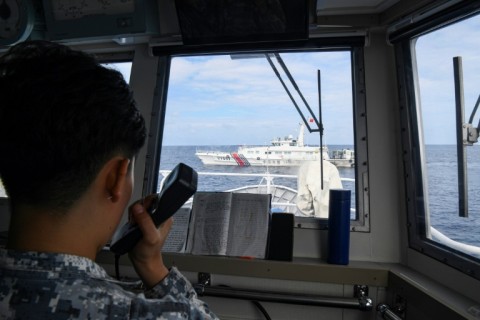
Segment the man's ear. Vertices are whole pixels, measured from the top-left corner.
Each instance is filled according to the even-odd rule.
[[[130,160],[125,158],[117,158],[110,160],[107,177],[106,185],[107,191],[112,202],[116,202],[122,197],[122,193],[125,189],[125,185],[127,182],[129,172],[129,168]]]

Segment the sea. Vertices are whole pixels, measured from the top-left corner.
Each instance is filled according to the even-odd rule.
[[[467,147],[467,166],[466,170],[468,190],[468,217],[459,217],[458,182],[457,149],[456,145],[427,145],[426,150],[428,185],[428,197],[431,225],[452,239],[458,241],[468,244],[480,247],[480,146],[471,146]]]
[[[468,168],[468,184],[469,188],[468,201],[469,212],[468,217],[459,217],[458,210],[458,195],[456,145],[427,145],[426,150],[428,185],[428,194],[430,221],[432,226],[453,240],[480,247],[480,146],[467,147]],[[160,170],[171,170],[180,162],[187,164],[198,172],[244,174],[261,174],[265,173],[287,175],[292,177],[280,177],[274,178],[274,183],[297,189],[297,183],[296,176],[298,168],[292,167],[249,167],[204,165],[195,155],[195,151],[223,151],[230,152],[237,151],[239,145],[216,145],[214,146],[162,146]],[[261,177],[253,176],[242,177],[234,176],[217,176],[199,175],[198,190],[205,191],[223,191],[248,185],[254,185],[260,183]],[[341,178],[355,179],[355,170],[351,168],[338,168]],[[352,191],[351,207],[355,208],[355,191],[354,182],[343,181],[343,187]],[[329,151],[346,148],[353,149],[351,145],[328,145]]]

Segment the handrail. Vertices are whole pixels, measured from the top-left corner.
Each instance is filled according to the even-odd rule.
[[[235,192],[246,187],[256,187],[263,186],[267,188],[267,193],[270,193],[271,188],[278,186],[273,183],[273,178],[285,178],[296,179],[298,175],[278,174],[271,174],[270,172],[256,173],[240,173],[218,172],[202,172],[200,171],[196,174],[207,176],[221,176],[254,177],[258,177],[262,178],[258,184],[252,185],[244,186],[237,188],[226,190],[231,192]],[[291,208],[297,207],[297,203],[279,202],[273,201],[272,205],[276,206],[293,207]],[[162,169],[158,171],[164,176],[160,183],[160,187],[162,187],[165,178],[171,171]],[[355,179],[351,178],[343,178],[339,178],[343,181],[348,181],[355,182]],[[285,188],[295,193],[298,191],[289,187],[283,186]],[[351,212],[355,212],[357,210],[355,208],[351,208]]]
[[[373,305],[372,300],[362,293],[358,298],[327,297],[312,295],[305,295],[268,292],[264,291],[255,291],[236,289],[225,287],[211,286],[198,284],[194,286],[199,296],[210,296],[248,300],[272,302],[292,304],[342,308],[356,309],[364,311],[372,310]]]
[[[267,172],[263,173],[239,173],[217,172],[197,172],[199,176],[200,175],[222,176],[236,176],[255,177],[266,178],[264,177],[286,178],[297,178],[297,175],[277,174],[272,174]],[[167,175],[172,171],[170,170],[160,170],[159,172],[166,176]],[[341,177],[340,179],[343,181],[348,181],[353,182],[356,180],[353,178],[345,178]]]

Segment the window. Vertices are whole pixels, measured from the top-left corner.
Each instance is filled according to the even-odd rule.
[[[429,30],[420,23],[414,36],[399,36],[396,46],[397,62],[403,67],[399,79],[405,91],[400,93],[407,191],[407,205],[410,224],[409,230],[410,246],[428,255],[454,267],[476,278],[480,277],[480,183],[480,146],[474,137],[468,137],[467,127],[471,124],[470,135],[478,131],[480,114],[475,112],[480,102],[480,68],[478,48],[475,40],[480,37],[480,15],[472,16],[467,7],[451,10],[457,14],[456,21],[447,25],[444,21],[436,21],[441,28],[432,27],[432,21],[428,22]],[[460,61],[464,73],[454,73],[456,61]],[[463,115],[460,107],[456,102],[459,97],[464,97]],[[461,84],[455,78],[463,80],[463,90],[456,90]]]
[[[453,57],[462,57],[465,113],[463,123],[467,123],[480,94],[480,68],[478,47],[473,39],[480,39],[480,15],[419,37],[416,41],[415,49],[418,72],[421,106],[420,110],[422,122],[426,173],[425,177],[428,193],[426,208],[427,218],[430,223],[430,237],[435,241],[446,244],[480,259],[480,192],[480,147],[478,143],[466,147],[466,165],[465,170],[467,181],[466,207],[463,211],[459,207],[461,200],[458,187],[459,183],[458,170],[461,165],[457,158],[456,129],[456,111],[453,66]],[[473,125],[477,127],[480,114],[476,114]],[[447,242],[443,235],[457,242]],[[457,37],[458,33],[467,36]],[[462,213],[468,217],[461,217]]]
[[[345,167],[343,161],[331,162],[332,151],[358,148],[357,136],[364,137],[361,155],[366,158],[365,113],[356,110],[364,105],[364,96],[354,94],[356,85],[352,75],[356,69],[352,63],[354,54],[361,55],[362,49],[334,50],[299,52],[293,51],[285,52],[197,55],[187,55],[168,57],[169,73],[167,92],[164,115],[160,157],[160,173],[156,185],[161,185],[161,179],[179,162],[183,162],[199,171],[198,191],[227,191],[242,188],[252,191],[259,185],[275,185],[278,191],[273,193],[273,207],[282,211],[294,213],[302,221],[302,227],[319,227],[318,223],[309,224],[313,219],[304,215],[296,206],[297,187],[297,174],[300,166],[306,161],[317,161],[320,167],[320,135],[314,119],[320,119],[319,105],[318,70],[321,76],[321,117],[324,129],[323,140],[325,159],[336,165],[342,179],[343,188],[351,191],[352,223],[359,231],[369,229],[365,217],[368,211],[363,190],[368,181],[365,160],[360,159],[364,165],[359,171],[352,158]],[[284,193],[293,193],[290,203],[280,203]],[[287,74],[291,75],[298,89],[293,86]],[[287,71],[281,67],[282,62],[286,67]],[[359,132],[354,132],[355,123]]]

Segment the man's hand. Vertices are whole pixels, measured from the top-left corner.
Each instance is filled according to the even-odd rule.
[[[136,202],[129,208],[129,212],[131,223],[137,223],[143,235],[142,239],[137,243],[133,250],[129,252],[129,256],[137,273],[148,288],[150,288],[154,286],[167,276],[169,270],[164,266],[161,250],[164,244],[173,222],[172,218],[167,219],[157,230],[152,219],[146,209],[153,203],[153,197],[149,196],[142,202]]]

